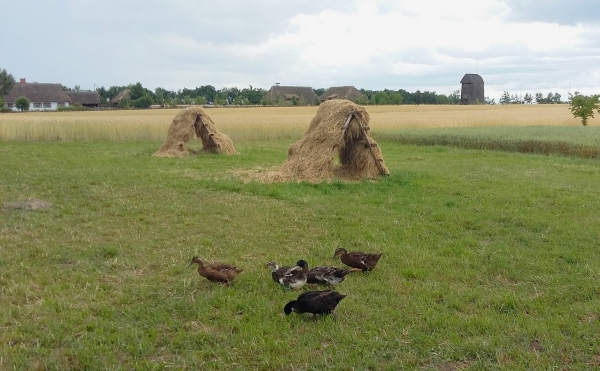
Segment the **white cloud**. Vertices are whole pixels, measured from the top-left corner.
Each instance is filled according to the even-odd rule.
[[[401,2],[390,0],[308,2],[300,0],[281,1],[273,0],[210,2],[174,0],[167,4],[159,0],[137,1],[107,0],[90,13],[91,0],[49,0],[51,4],[44,11],[20,12],[16,2],[6,4],[2,9],[14,15],[5,19],[7,29],[27,31],[13,37],[0,39],[0,49],[12,51],[0,54],[0,67],[29,80],[59,82],[69,86],[122,85],[139,81],[149,88],[162,87],[173,89],[211,84],[217,87],[250,85],[267,88],[274,83],[320,87],[351,84],[368,89],[435,90],[443,94],[457,89],[464,73],[480,72],[486,82],[486,92],[497,97],[505,90],[541,91],[545,93],[559,89],[565,97],[569,84],[583,92],[600,92],[598,73],[600,63],[600,27],[585,14],[578,15],[556,2],[536,6],[526,0],[474,0]],[[33,5],[34,0],[22,0]]]

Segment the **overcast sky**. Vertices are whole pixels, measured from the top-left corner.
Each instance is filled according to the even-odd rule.
[[[30,82],[54,82],[69,86],[80,85],[83,89],[140,82],[151,90],[161,87],[171,90],[209,85],[217,88],[253,86],[268,89],[276,83],[317,88],[346,85],[375,90],[387,89],[426,90],[447,94],[459,88],[464,73],[479,73],[485,81],[485,95],[498,100],[503,90],[514,94],[560,92],[566,101],[567,91],[600,94],[600,0],[418,0],[414,1],[370,0],[363,1],[345,0],[233,0],[229,1],[165,0],[0,0],[1,17],[0,68]]]

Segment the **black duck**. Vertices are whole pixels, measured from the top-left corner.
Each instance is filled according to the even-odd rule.
[[[312,313],[315,318],[318,315],[323,315],[332,314],[336,319],[337,317],[334,311],[339,302],[347,296],[334,291],[327,290],[325,291],[310,291],[300,294],[297,299],[287,303],[284,308],[284,313],[288,316],[291,312],[304,313]]]

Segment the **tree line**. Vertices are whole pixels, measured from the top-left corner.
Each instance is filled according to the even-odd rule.
[[[117,96],[117,94],[125,89],[130,89],[129,99],[121,100],[121,106],[128,107],[139,107],[139,99],[144,98],[144,103],[152,102],[148,106],[153,104],[166,106],[173,105],[186,104],[245,105],[270,105],[276,103],[269,100],[265,97],[267,90],[260,88],[255,88],[251,85],[247,88],[240,89],[236,87],[216,89],[213,85],[204,85],[193,89],[185,88],[174,91],[159,87],[152,91],[145,88],[139,83],[123,86],[111,86],[107,89],[103,86],[97,89],[102,102],[108,102]],[[356,100],[357,104],[372,105],[426,104],[460,104],[460,91],[456,90],[449,95],[438,94],[434,91],[423,91],[409,92],[403,89],[395,90],[385,89],[380,91],[361,89],[364,97]],[[317,96],[322,95],[326,89],[322,88],[313,89]],[[311,104],[320,104],[317,100]],[[64,89],[72,90],[66,87]],[[298,101],[296,104],[302,103]]]
[[[500,98],[499,103],[502,104],[533,104],[534,100],[538,104],[560,104],[565,102],[561,101],[561,94],[549,92],[545,98],[541,92],[535,93],[535,97],[529,93],[527,93],[523,96],[515,95],[517,94],[511,95],[508,91],[504,91]]]

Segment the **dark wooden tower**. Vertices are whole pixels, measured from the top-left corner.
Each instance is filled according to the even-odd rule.
[[[461,93],[461,104],[467,105],[468,104],[484,104],[484,82],[481,76],[477,74],[465,74],[460,83],[462,84]]]

